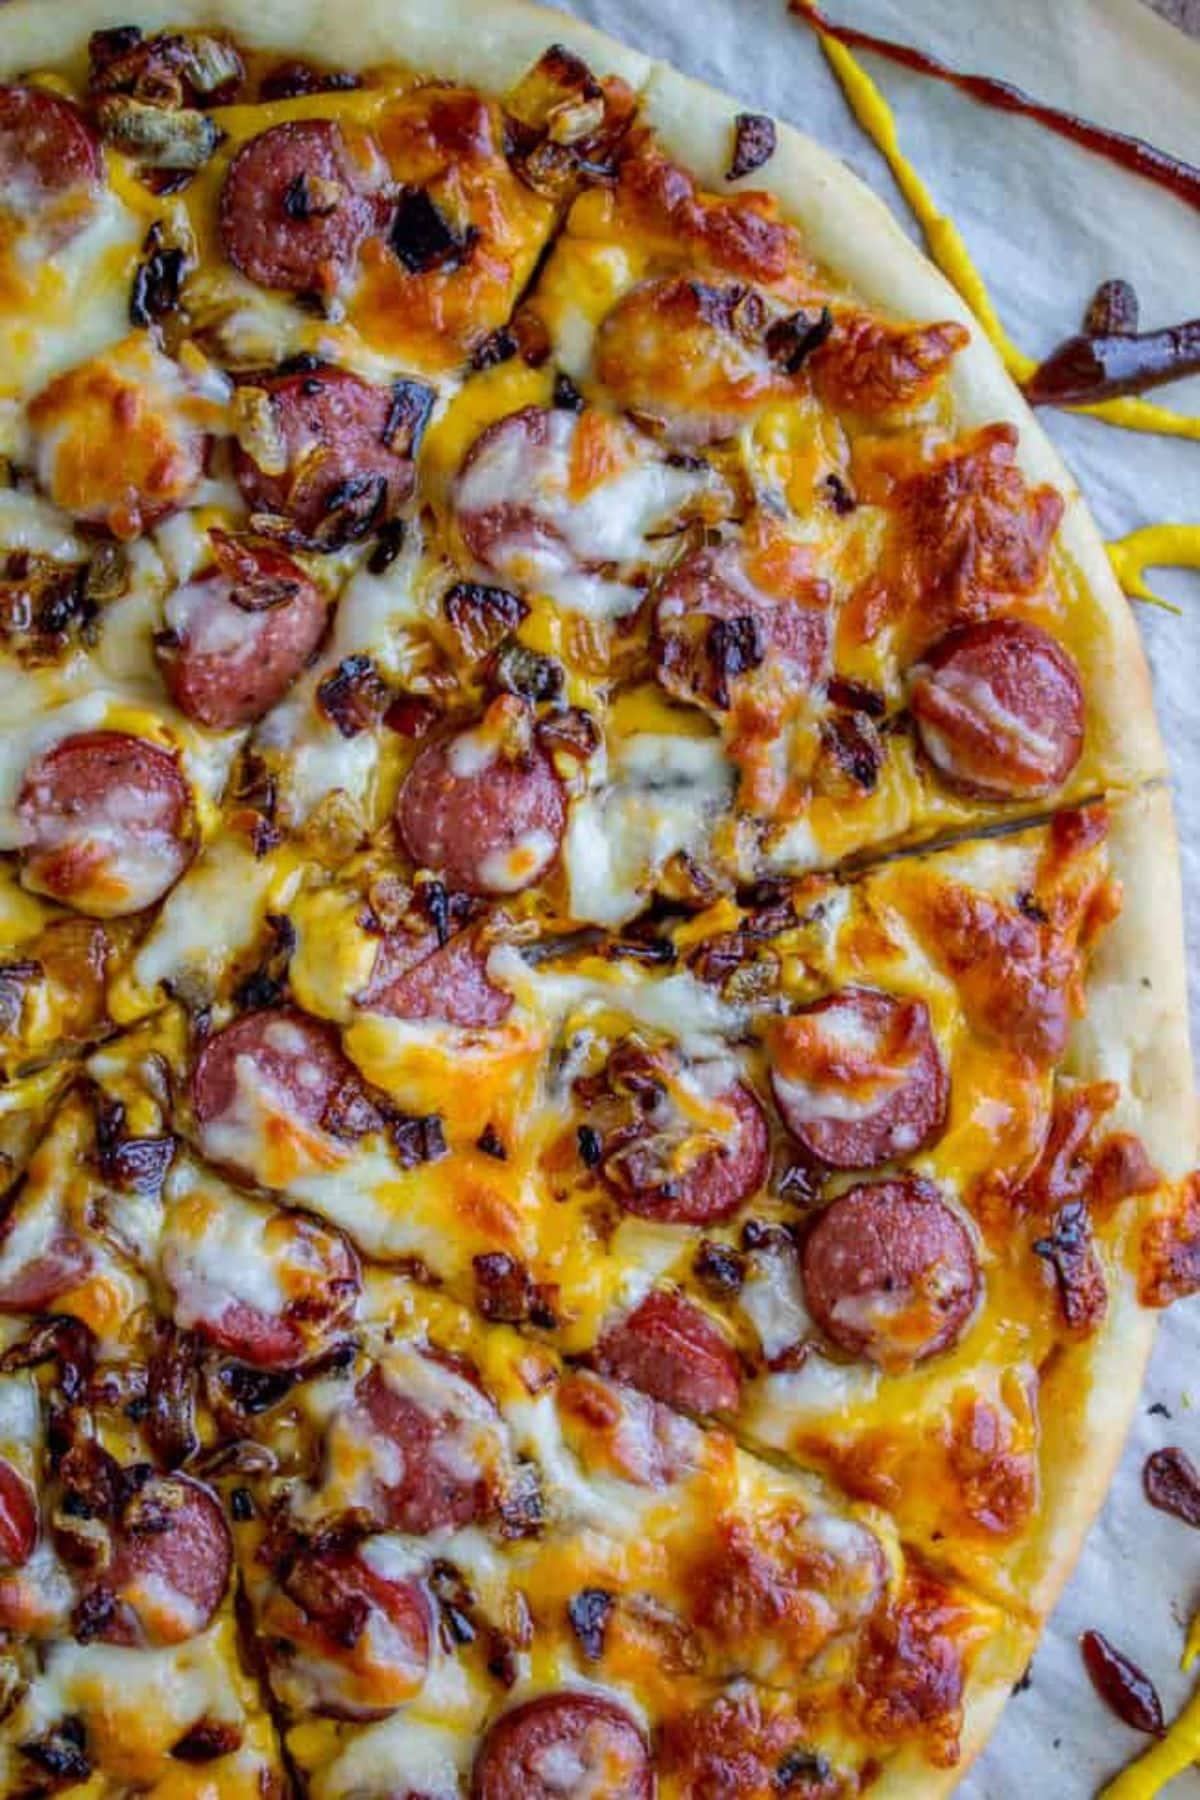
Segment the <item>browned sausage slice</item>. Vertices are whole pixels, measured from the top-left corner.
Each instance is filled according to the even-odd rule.
[[[353,1308],[360,1284],[357,1262],[345,1239],[331,1228],[301,1215],[277,1210],[256,1214],[249,1205],[223,1192],[219,1208],[189,1210],[185,1201],[181,1219],[169,1219],[160,1242],[160,1265],[173,1297],[173,1315],[180,1328],[196,1330],[221,1351],[258,1367],[278,1369],[293,1367],[322,1349]]]
[[[403,783],[395,807],[396,826],[405,849],[416,865],[437,871],[455,888],[478,894],[516,893],[541,878],[557,857],[567,820],[564,790],[549,758],[532,737],[529,710],[512,696],[500,696],[474,728],[428,743],[418,754]]]
[[[728,1218],[763,1182],[767,1169],[769,1145],[767,1126],[760,1104],[749,1088],[739,1081],[714,1097],[714,1102],[733,1116],[715,1143],[711,1133],[693,1131],[684,1118],[658,1119],[651,1114],[614,1136],[605,1149],[600,1169],[624,1209],[637,1215],[675,1224],[706,1225]]]
[[[238,429],[233,454],[235,478],[252,514],[265,514],[284,519],[301,545],[319,551],[335,551],[375,530],[411,496],[414,485],[414,460],[432,400],[428,388],[405,379],[386,387],[364,381],[349,372],[308,358],[299,365],[243,380],[235,398]]]
[[[828,656],[829,620],[826,589],[811,578],[801,546],[783,546],[777,538],[758,547],[728,545],[694,550],[677,564],[661,588],[654,616],[659,679],[670,693],[720,712],[733,706],[746,678],[754,677],[767,695],[808,692],[822,673]]]
[[[74,104],[47,89],[34,86],[0,86],[0,211],[11,216],[19,227],[33,221],[44,244],[59,248],[86,225],[93,211],[104,168],[98,140]]]
[[[910,702],[923,749],[938,771],[954,784],[974,793],[1001,799],[1037,798],[1051,793],[1065,782],[1081,757],[1084,735],[1084,696],[1074,660],[1040,627],[1018,620],[990,620],[950,633],[915,670]]]
[[[155,644],[165,682],[177,706],[193,721],[218,731],[256,722],[284,696],[317,646],[325,626],[327,609],[319,590],[297,563],[270,545],[239,545],[222,534],[215,544],[216,567],[171,594],[165,606],[166,629]]]
[[[948,1081],[924,1003],[861,988],[846,988],[779,1022],[769,1037],[772,1089],[785,1125],[813,1156],[834,1168],[871,1169],[896,1157],[910,1156],[930,1142],[944,1127],[948,1098]]]
[[[219,204],[219,227],[223,248],[231,263],[252,281],[265,288],[324,294],[333,293],[354,267],[362,241],[382,218],[377,193],[379,170],[369,154],[356,155],[338,124],[330,119],[284,121],[246,142],[227,169]]]
[[[633,1311],[603,1334],[597,1350],[597,1365],[603,1372],[667,1404],[698,1413],[736,1410],[740,1392],[740,1375],[735,1351],[722,1334],[694,1304],[672,1291],[655,1289]]]
[[[38,1512],[36,1499],[29,1483],[6,1459],[0,1456],[0,1564],[9,1568],[18,1567],[27,1562],[36,1544],[38,1532]]]
[[[434,1410],[395,1385],[377,1366],[359,1381],[355,1391],[355,1419],[351,1421],[355,1435],[387,1446],[386,1466],[381,1463],[373,1482],[372,1512],[381,1526],[419,1536],[448,1527],[459,1528],[486,1516],[491,1502],[485,1471],[466,1453],[470,1435],[457,1415],[443,1407]],[[431,1364],[429,1388],[433,1389],[437,1366]]]
[[[475,933],[465,929],[439,944],[437,933],[392,933],[380,943],[369,987],[357,999],[364,1009],[410,1020],[431,1019],[465,1028],[486,1028],[501,1025],[511,1011],[512,998],[488,979],[485,953]]]
[[[588,1800],[651,1800],[654,1785],[650,1753],[640,1728],[622,1705],[594,1692],[561,1692],[542,1695],[506,1713],[492,1726],[476,1758],[472,1778],[472,1800]]]
[[[803,1254],[803,1278],[809,1308],[823,1330],[841,1348],[887,1369],[901,1369],[949,1347],[960,1335],[978,1300],[981,1277],[972,1240],[964,1224],[926,1183],[910,1179],[854,1187],[829,1205],[808,1237]]]
[[[158,1646],[183,1642],[207,1627],[226,1593],[232,1561],[230,1535],[220,1503],[209,1489],[191,1478],[176,1474],[152,1476],[125,1501],[114,1529],[112,1560],[88,1585],[76,1618],[76,1634],[117,1644]]]
[[[162,898],[190,862],[194,849],[190,789],[174,755],[152,742],[123,732],[100,729],[68,736],[55,744],[27,768],[16,808],[24,833],[24,880],[26,885],[98,918],[137,912]]]
[[[424,1682],[430,1660],[433,1626],[430,1597],[418,1579],[389,1570],[386,1549],[370,1538],[353,1550],[304,1551],[285,1574],[283,1594],[269,1601],[261,1626],[277,1684],[288,1704],[299,1712],[314,1710],[341,1718],[364,1720],[382,1717],[411,1698]]]
[[[249,1012],[212,1036],[203,1047],[192,1075],[191,1096],[201,1150],[214,1162],[269,1187],[286,1186],[288,1174],[298,1162],[329,1163],[329,1140],[352,1140],[375,1128],[380,1120],[364,1093],[359,1075],[342,1051],[336,1031],[292,1006]]]

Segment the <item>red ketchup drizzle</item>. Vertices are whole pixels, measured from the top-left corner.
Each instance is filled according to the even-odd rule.
[[[1155,147],[1140,138],[1098,126],[1071,113],[1039,102],[1010,83],[986,76],[958,72],[931,55],[907,45],[828,20],[809,0],[789,0],[790,9],[824,34],[847,46],[878,54],[898,64],[952,86],[995,109],[1033,118],[1051,131],[1172,192],[1192,208],[1200,211],[1200,169]]]

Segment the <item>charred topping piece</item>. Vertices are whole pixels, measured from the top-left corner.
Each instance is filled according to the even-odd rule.
[[[832,333],[834,325],[833,316],[828,307],[822,307],[817,316],[801,311],[776,321],[768,328],[765,341],[769,353],[776,364],[789,376],[797,373],[808,357],[825,343]]]
[[[178,304],[187,258],[183,249],[166,245],[161,225],[156,222],[149,231],[143,245],[143,257],[135,274],[130,303],[130,320],[136,327],[148,327],[173,312]]]
[[[733,156],[726,178],[731,181],[739,179],[761,168],[772,156],[776,147],[777,136],[774,122],[767,114],[739,113],[735,120],[735,135]]]
[[[406,270],[413,275],[457,268],[466,260],[478,235],[474,226],[460,232],[444,214],[426,190],[410,187],[403,190],[398,201],[391,228],[389,240],[393,251]]]

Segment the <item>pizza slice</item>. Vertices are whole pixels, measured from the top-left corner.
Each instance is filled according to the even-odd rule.
[[[847,856],[1129,786],[1161,770],[1137,638],[1077,493],[1007,386],[957,298],[907,262],[897,231],[864,195],[862,242],[885,236],[890,254],[850,255],[834,223],[818,154],[781,147],[763,174],[780,196],[734,189],[723,176],[735,125],[725,105],[691,106],[691,87],[656,73],[612,186],[582,194],[518,318],[522,337],[545,346],[543,379],[492,384],[486,424],[449,473],[443,538],[459,576],[497,584],[550,617],[569,678],[600,675],[607,720],[587,799],[574,808],[566,858],[576,912],[591,917],[624,877],[627,914],[680,853],[741,876],[803,871]],[[662,458],[706,491],[707,509],[664,508],[653,475]],[[652,560],[629,533],[651,496],[660,509]],[[634,511],[622,501],[639,471]],[[598,838],[612,866],[596,868]]]

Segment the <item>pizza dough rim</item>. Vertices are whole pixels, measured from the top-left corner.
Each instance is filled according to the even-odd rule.
[[[399,62],[498,91],[516,79],[551,41],[565,41],[599,73],[620,75],[641,94],[643,112],[671,153],[716,191],[739,191],[724,179],[738,101],[632,49],[576,19],[520,0],[455,0],[452,20],[445,0],[360,0],[355,12],[327,12],[321,0],[132,0],[15,0],[5,9],[0,79],[82,56],[91,30],[123,23],[225,27],[250,44],[333,63]],[[1029,480],[1053,483],[1068,502],[1058,541],[1103,610],[1111,640],[1085,675],[1102,744],[1092,746],[1115,789],[1139,787],[1165,773],[1165,754],[1155,719],[1149,671],[1135,626],[1081,492],[959,295],[905,235],[882,200],[831,153],[790,125],[780,122],[775,153],[760,177],[821,261],[871,304],[918,318],[952,317],[965,325],[972,341],[953,366],[951,389],[963,425],[1009,420],[1020,429],[1019,463]],[[1177,848],[1168,797],[1154,787],[1116,807],[1112,844],[1115,865],[1128,868],[1124,911],[1100,948],[1089,985],[1089,1017],[1077,1031],[1068,1064],[1081,1079],[1102,1079],[1114,1044],[1125,1049],[1144,1086],[1127,1094],[1120,1123],[1139,1131],[1166,1174],[1182,1173],[1192,1155],[1193,1127]],[[1078,1427],[1089,1456],[1070,1465],[1074,1484],[1063,1506],[1049,1510],[1037,1610],[1043,1623],[1065,1585],[1118,1462],[1155,1333],[1155,1318],[1137,1305],[1132,1272],[1115,1287],[1106,1335],[1091,1351],[1091,1400]],[[901,1755],[880,1784],[880,1795],[924,1797],[952,1791],[989,1738],[1031,1646],[1015,1617],[997,1663],[967,1685],[961,1761],[941,1776]],[[1104,1018],[1118,1019],[1121,1031],[1106,1039],[1097,1027]]]

